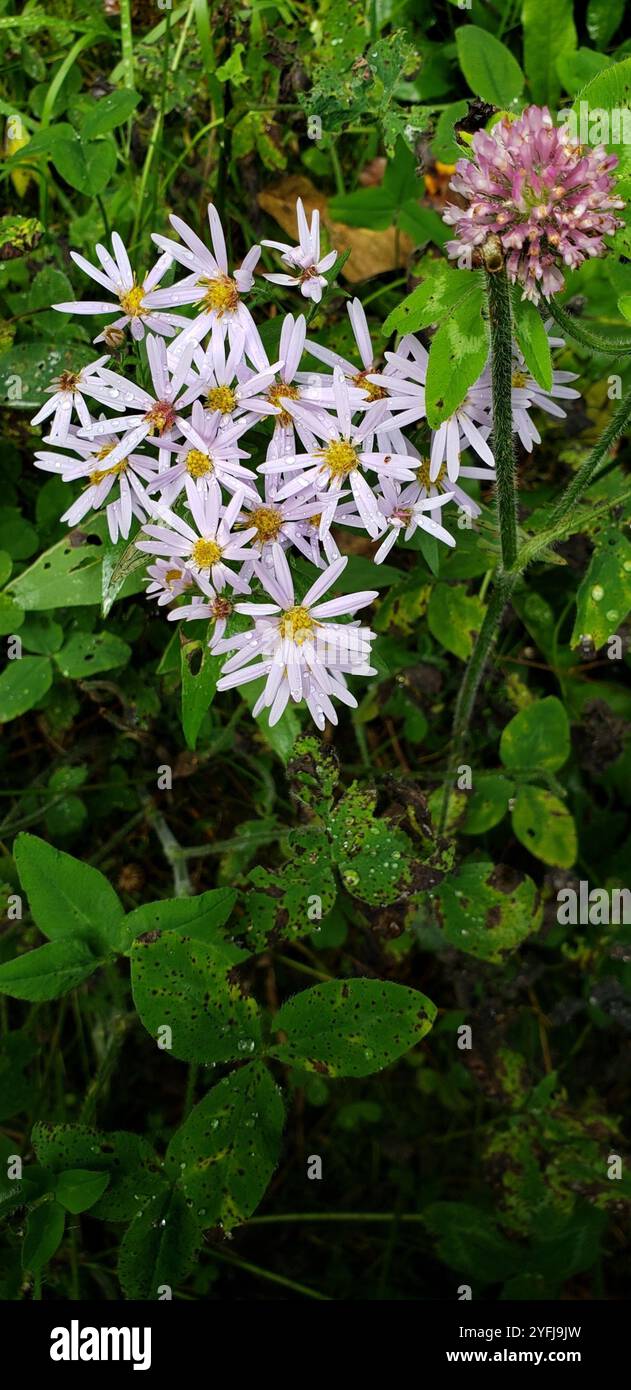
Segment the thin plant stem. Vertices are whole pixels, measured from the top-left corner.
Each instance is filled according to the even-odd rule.
[[[550,529],[564,519],[589,486],[600,464],[607,456],[613,445],[627,430],[631,423],[631,390],[619,403],[614,414],[597,442],[562,494],[550,517]]]

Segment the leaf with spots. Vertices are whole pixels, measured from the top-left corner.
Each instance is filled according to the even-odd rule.
[[[563,705],[558,698],[551,696],[533,702],[517,713],[504,728],[500,742],[500,757],[505,767],[512,771],[530,771],[540,769],[552,772],[560,768],[566,761],[570,752],[570,739],[568,719]]]
[[[173,1138],[166,1156],[167,1171],[179,1182],[202,1228],[220,1225],[228,1230],[250,1216],[262,1199],[278,1161],[284,1118],[284,1106],[281,1092],[267,1069],[255,1062],[233,1072],[208,1092]]]
[[[333,856],[344,884],[350,893],[373,906],[389,904],[419,889],[415,870],[413,845],[405,832],[375,816],[376,792],[370,788],[361,788],[354,782],[330,816],[329,829]]]
[[[38,1122],[33,1129],[32,1142],[38,1161],[55,1175],[73,1168],[110,1176],[108,1188],[91,1209],[91,1216],[110,1221],[128,1221],[138,1213],[139,1206],[155,1199],[166,1184],[162,1166],[149,1142],[140,1136],[126,1131],[102,1132],[83,1125],[57,1124]]]
[[[314,925],[333,908],[336,897],[336,884],[330,860],[330,851],[326,836],[310,829],[293,832],[289,840],[289,848],[294,851],[289,861],[278,870],[270,870],[258,865],[247,876],[248,889],[245,899],[246,924],[245,937],[249,951],[261,951],[269,941],[298,939],[314,929]]]
[[[595,648],[599,649],[617,632],[631,610],[631,543],[619,530],[608,530],[600,537],[586,573],[578,590],[576,619],[570,645],[575,647],[583,637],[590,637]]]
[[[513,950],[528,936],[539,929],[542,919],[542,911],[536,886],[530,878],[504,866],[485,862],[463,864],[456,874],[443,881],[436,893],[438,913],[445,936],[450,944],[479,959],[498,965],[506,952]]]
[[[320,984],[289,999],[274,1018],[273,1029],[282,1039],[272,1048],[272,1055],[284,1062],[330,1076],[365,1076],[380,1070],[396,1060],[422,1039],[431,1027],[436,1015],[436,1008],[423,994],[398,984],[361,978]]]
[[[118,1275],[125,1297],[129,1299],[154,1300],[160,1298],[160,1292],[166,1285],[173,1291],[184,1281],[190,1271],[200,1240],[199,1227],[180,1189],[165,1190],[163,1195],[135,1217],[126,1232],[119,1250]]]
[[[254,1000],[243,995],[239,986],[229,978],[230,970],[246,958],[246,953],[228,942],[207,942],[172,931],[161,933],[156,941],[137,939],[132,946],[131,956],[133,997],[141,1021],[157,1043],[170,1042],[173,1055],[183,1060],[205,1063],[243,1060],[260,1048],[261,1036],[259,1012]],[[171,1030],[170,1035],[163,1032],[165,1026]]]
[[[339,766],[337,756],[333,748],[315,735],[306,735],[296,739],[287,768],[287,774],[292,798],[307,809],[319,813],[329,810],[339,778]]]
[[[512,813],[513,830],[518,839],[536,858],[553,867],[568,868],[573,867],[577,854],[577,839],[575,823],[571,814],[561,800],[546,790],[530,786],[522,786],[518,791]]]
[[[209,890],[194,897],[161,900],[141,905],[126,916],[124,925],[129,942],[140,935],[170,930],[184,932],[189,936],[212,943],[223,938],[220,930],[230,916],[236,900],[236,890],[228,886]]]

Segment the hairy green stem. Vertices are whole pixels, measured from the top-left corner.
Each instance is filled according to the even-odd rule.
[[[550,529],[562,521],[589,486],[600,464],[607,456],[614,443],[626,432],[631,422],[631,390],[620,402],[615,412],[595,446],[563,492],[550,517]]]
[[[561,329],[578,343],[590,349],[606,354],[631,354],[631,338],[603,338],[582,324],[578,319],[556,303],[554,299],[545,302],[545,315],[549,312]]]
[[[512,391],[512,322],[509,284],[504,267],[499,272],[486,274],[491,340],[491,371],[493,406],[493,443],[496,466],[496,490],[502,569],[507,572],[513,568],[517,555],[517,522],[514,471],[515,467],[511,395]]]

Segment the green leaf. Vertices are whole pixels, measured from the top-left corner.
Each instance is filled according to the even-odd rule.
[[[631,543],[621,531],[611,528],[598,537],[595,549],[577,594],[577,612],[570,646],[575,646],[584,637],[590,638],[596,649],[602,647],[624,622],[631,608]]]
[[[105,140],[89,142],[76,136],[72,139],[56,140],[52,147],[50,157],[56,170],[71,187],[91,198],[100,195],[107,186],[116,166],[116,150],[114,144]]]
[[[122,666],[127,664],[132,654],[130,645],[114,634],[109,632],[89,633],[78,632],[73,634],[60,652],[55,655],[55,661],[64,676],[77,680]]]
[[[168,930],[155,941],[135,940],[131,953],[133,998],[142,1022],[157,1043],[166,1038],[171,1042],[173,1055],[183,1060],[208,1063],[235,1060],[245,1060],[261,1047],[259,1010],[254,1000],[243,995],[238,985],[230,983],[228,976],[231,967],[246,958],[246,953],[227,942],[209,943]],[[171,1031],[170,1036],[160,1032],[166,1025]]]
[[[563,90],[573,97],[595,76],[612,62],[610,58],[589,48],[579,48],[574,51],[568,50],[560,54],[556,61],[556,69],[562,85]]]
[[[483,100],[503,109],[508,107],[521,94],[524,84],[524,76],[519,65],[506,45],[485,30],[473,24],[467,24],[456,29],[455,34],[460,67],[472,92]]]
[[[630,118],[624,113],[631,111],[631,58],[625,58],[622,62],[613,63],[593,78],[578,92],[572,107],[577,123],[577,137],[581,143],[604,144],[608,152],[617,154],[620,162],[615,174],[619,175],[631,168],[631,156],[625,140],[625,130]]]
[[[412,893],[436,881],[433,873],[426,881],[424,865],[419,862],[410,839],[404,831],[376,815],[376,791],[372,786],[362,787],[354,782],[327,818],[327,827],[334,859],[345,887],[352,895],[373,906],[385,905],[407,897]]]
[[[41,656],[27,656],[11,660],[0,675],[0,723],[6,723],[28,711],[41,700],[50,688],[53,677],[53,669],[49,658]]]
[[[486,299],[483,288],[475,281],[468,294],[453,309],[434,334],[430,348],[425,388],[427,417],[430,427],[435,429],[452,415],[463,402],[469,388],[478,378],[485,366],[489,351],[489,329],[484,314]]]
[[[20,605],[7,594],[1,592],[0,597],[0,635],[4,636],[16,633],[23,623],[25,615],[23,610]]]
[[[102,577],[102,617],[107,617],[115,601],[124,588],[125,595],[142,591],[144,587],[144,573],[147,562],[147,556],[137,548],[134,541],[126,544],[122,539],[115,545],[106,542],[103,556]]]
[[[496,825],[502,820],[508,809],[508,803],[514,792],[514,783],[500,774],[483,774],[475,773],[472,792],[467,800],[466,815],[462,827],[463,832],[467,834],[482,834]]]
[[[389,315],[383,325],[383,333],[386,337],[395,332],[404,333],[415,332],[422,328],[439,323],[464,299],[469,295],[475,286],[483,292],[483,280],[480,272],[452,268],[445,262],[436,260],[427,276]]]
[[[55,848],[34,835],[22,833],[16,838],[14,854],[21,884],[28,897],[30,910],[40,930],[50,939],[77,938],[91,945],[96,954],[104,955],[121,949],[125,938],[123,923],[125,914],[120,900],[106,878],[95,868]]]
[[[187,642],[181,650],[182,696],[182,726],[187,746],[194,750],[202,722],[213,700],[217,687],[217,683],[224,658],[212,655],[206,642]]]
[[[438,583],[432,590],[427,613],[428,629],[440,644],[463,660],[467,660],[471,654],[475,638],[480,630],[485,612],[485,607],[478,597],[468,595],[464,586]]]
[[[557,697],[551,696],[533,702],[517,713],[503,730],[500,741],[500,756],[504,766],[512,770],[530,771],[540,769],[555,771],[565,763],[570,753],[570,739],[568,719],[564,706]]]
[[[73,1214],[78,1214],[94,1206],[102,1195],[109,1182],[109,1175],[105,1173],[98,1173],[77,1168],[68,1170],[60,1175],[55,1186],[55,1198],[65,1209]]]
[[[531,786],[522,786],[517,793],[512,814],[513,830],[518,839],[536,858],[553,867],[571,868],[575,862],[577,851],[577,840],[574,820],[562,801],[547,791]]]
[[[248,887],[244,902],[247,921],[245,932],[248,947],[253,953],[262,950],[269,941],[295,939],[318,929],[318,921],[331,910],[335,902],[337,889],[330,861],[330,853],[326,837],[310,829],[292,834],[290,848],[295,851],[289,861],[279,870],[270,870],[258,864],[247,876]],[[315,900],[320,909],[320,916],[315,920],[311,912]]]
[[[573,0],[555,0],[554,4],[547,0],[523,0],[522,17],[524,37],[524,64],[530,87],[532,101],[551,108],[557,104],[560,91],[560,85],[556,68],[556,60],[564,51],[576,49],[577,37],[573,17]]]
[[[541,926],[542,912],[536,887],[531,879],[501,865],[497,866],[487,862],[473,862],[462,865],[457,873],[446,878],[437,890],[440,921],[449,944],[479,959],[496,964],[501,963],[504,953],[513,949]]]
[[[458,101],[449,105],[440,113],[431,147],[434,159],[447,164],[453,164],[464,155],[463,147],[456,140],[454,126],[468,115],[468,103],[464,101]]]
[[[38,1206],[29,1214],[22,1252],[22,1264],[24,1269],[36,1274],[48,1263],[57,1250],[63,1237],[65,1225],[65,1212],[59,1204],[49,1201]]]
[[[550,391],[552,387],[552,363],[548,336],[542,319],[536,308],[530,301],[524,300],[516,293],[512,297],[514,331],[517,342],[530,373],[544,390]]]
[[[41,405],[47,398],[45,392],[52,379],[65,370],[77,370],[94,359],[94,348],[84,344],[75,343],[67,344],[40,339],[35,341],[23,341],[13,345],[10,350],[0,354],[0,400],[12,409],[31,410]]]
[[[587,11],[587,28],[589,35],[599,50],[606,48],[621,22],[625,11],[625,0],[589,0]]]
[[[81,126],[81,137],[83,141],[89,141],[112,130],[125,122],[131,115],[138,105],[140,100],[139,94],[129,89],[121,89],[110,93],[100,99],[86,115]]]
[[[161,1166],[149,1142],[138,1135],[122,1131],[104,1132],[82,1125],[41,1123],[34,1125],[32,1143],[39,1162],[56,1175],[70,1168],[82,1168],[98,1176],[107,1175],[109,1184],[91,1209],[94,1216],[107,1221],[129,1221],[138,1213],[140,1204],[151,1201],[164,1189],[165,1181]]]
[[[38,1044],[23,1032],[16,1030],[5,1034],[0,1045],[0,1122],[7,1120],[32,1107],[35,1092],[35,1081],[25,1074],[25,1070],[38,1052]]]
[[[330,1076],[366,1076],[391,1064],[421,1040],[430,1029],[436,1015],[436,1007],[421,993],[395,983],[363,979],[326,982],[294,996],[285,1003],[273,1020],[274,1033],[286,1034],[286,1040],[276,1043],[271,1054],[284,1062]]]
[[[426,1226],[437,1242],[437,1254],[442,1261],[464,1278],[471,1279],[476,1286],[498,1283],[523,1269],[524,1252],[522,1244],[509,1242],[499,1231],[489,1210],[458,1202],[437,1202],[425,1207],[423,1215]]]
[[[260,1203],[277,1165],[284,1121],[284,1106],[281,1092],[265,1066],[253,1062],[229,1075],[206,1094],[171,1141],[165,1163],[179,1180],[187,1199],[191,1204],[202,1228],[219,1225],[228,1230],[249,1217]]]
[[[186,1278],[191,1268],[200,1237],[199,1228],[182,1192],[176,1189],[165,1194],[137,1215],[126,1232],[119,1249],[118,1276],[126,1298],[136,1300],[158,1299],[165,1286],[173,1291]]]
[[[38,1001],[56,998],[78,985],[94,971],[100,962],[84,941],[67,937],[46,944],[0,965],[0,992],[16,998]]]
[[[163,900],[142,905],[128,914],[124,923],[125,933],[130,943],[135,938],[148,932],[160,932],[171,930],[182,932],[189,936],[212,944],[217,938],[218,929],[224,925],[230,916],[237,896],[236,890],[227,886],[210,890],[195,897]]]
[[[26,611],[42,611],[56,608],[63,609],[76,606],[98,604],[101,596],[101,565],[103,548],[93,526],[89,525],[89,535],[82,534],[79,544],[72,544],[69,539],[64,539],[43,554],[9,586],[11,594]]]

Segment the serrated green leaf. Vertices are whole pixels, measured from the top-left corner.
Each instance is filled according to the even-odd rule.
[[[432,338],[427,369],[425,392],[428,424],[434,429],[451,417],[465,399],[467,392],[483,371],[489,352],[489,329],[484,313],[486,302],[485,290],[474,281],[467,296],[459,301],[441,324]]]

